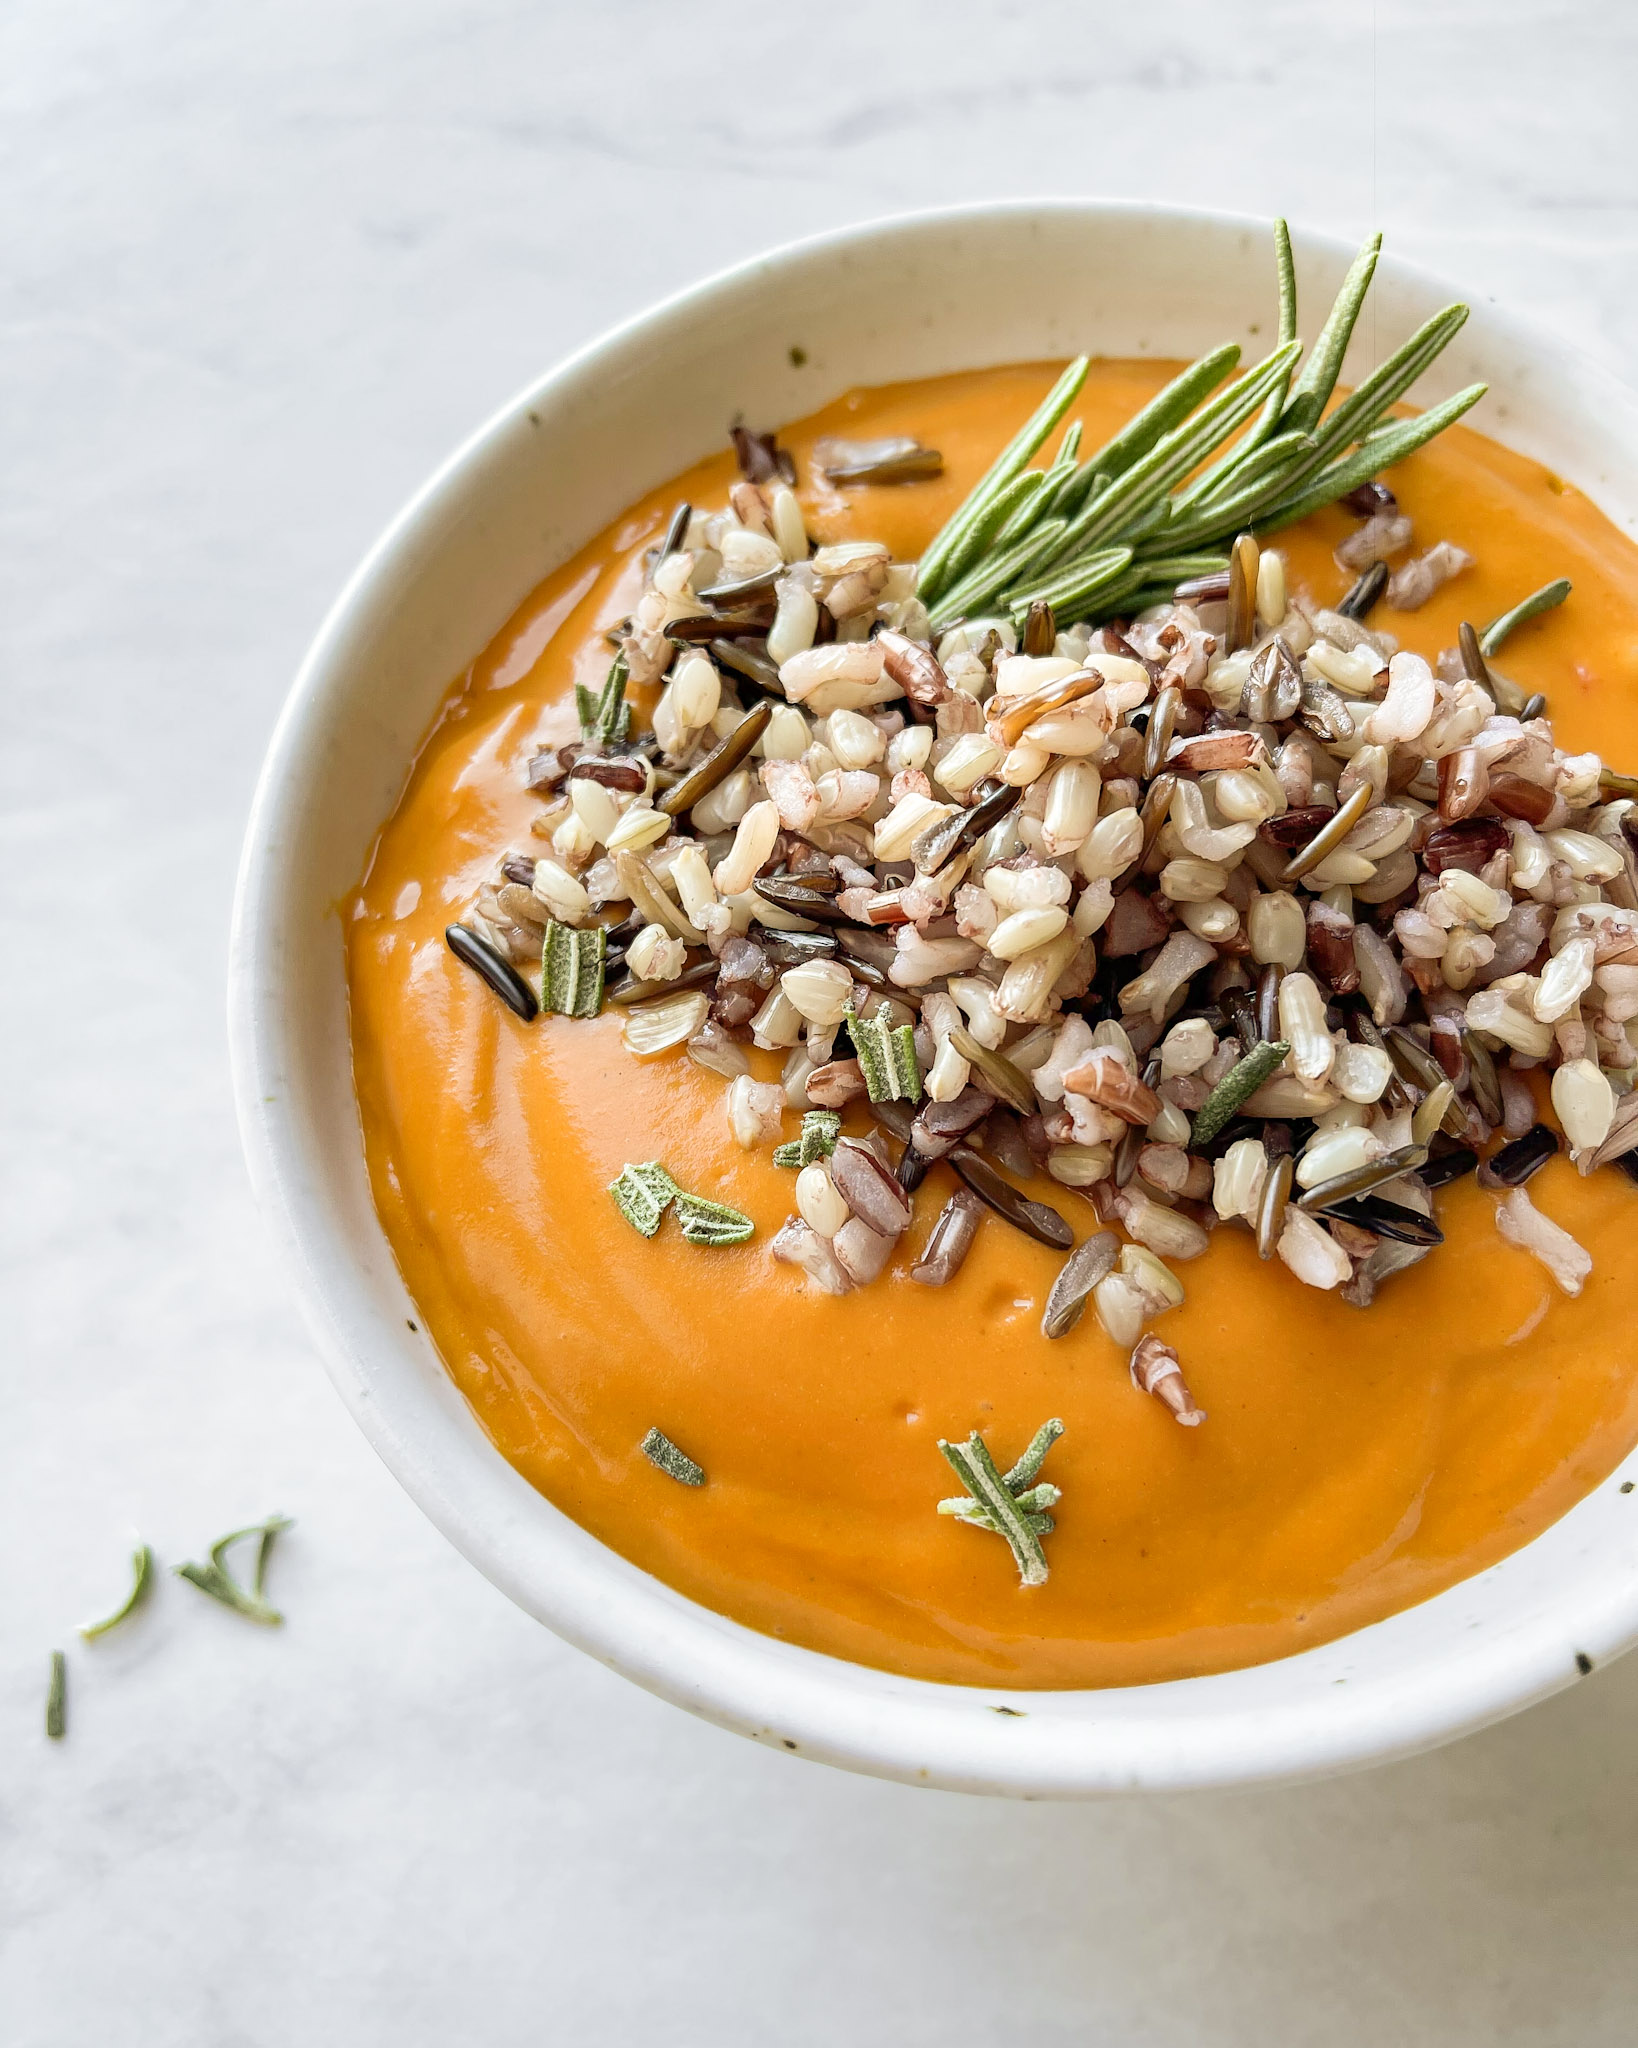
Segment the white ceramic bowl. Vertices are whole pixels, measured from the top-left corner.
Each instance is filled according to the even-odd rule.
[[[1265,223],[1147,206],[1067,202],[983,206],[874,224],[778,251],[687,292],[583,350],[483,426],[398,518],[344,590],[298,676],[269,750],[247,834],[232,947],[230,1014],[238,1110],[253,1179],[340,1391],[380,1455],[449,1540],[526,1610],[593,1655],[672,1701],[774,1746],[908,1782],[1036,1797],[1248,1783],[1312,1775],[1423,1749],[1520,1708],[1630,1644],[1638,1632],[1638,1495],[1622,1497],[1617,1474],[1519,1553],[1433,1600],[1321,1648],[1246,1670],[1130,1689],[1015,1693],[913,1682],[774,1641],[703,1609],[619,1558],[542,1499],[493,1449],[411,1319],[413,1311],[371,1204],[353,1095],[338,902],[352,885],[445,689],[536,583],[637,496],[719,445],[734,413],[772,424],[807,413],[849,386],[1079,351],[1188,357],[1232,335],[1254,360],[1272,335],[1272,261]],[[1424,403],[1481,376],[1493,387],[1476,423],[1575,480],[1631,531],[1638,508],[1638,410],[1624,389],[1564,348],[1481,306],[1416,396]],[[1380,266],[1364,331],[1396,340],[1458,292],[1389,259]],[[1304,333],[1310,338],[1352,251],[1328,239],[1296,238]]]

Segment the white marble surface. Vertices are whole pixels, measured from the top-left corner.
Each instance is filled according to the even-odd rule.
[[[367,541],[452,442],[543,364],[665,289],[789,234],[948,197],[1092,190],[1240,206],[1356,233],[1379,220],[1397,248],[1542,315],[1620,367],[1638,336],[1631,116],[1638,19],[1600,4],[1016,4],[907,0],[834,8],[256,0],[215,8],[154,0],[16,1],[0,15],[2,747],[5,1422],[0,1432],[0,2036],[21,2048],[531,2043],[592,2033],[610,2044],[917,2044],[983,2033],[1044,2044],[1599,2043],[1629,2039],[1638,1974],[1638,1662],[1607,1672],[1509,1725],[1423,1760],[1313,1789],[1084,1808],[1029,1807],[906,1792],[769,1755],[647,1699],[531,1625],[444,1546],[378,1467],[331,1394],[251,1211],[230,1113],[221,1015],[225,933],[240,826],[265,735],[307,636]],[[260,1632],[170,1580],[135,1627],[72,1658],[71,1738],[49,1747],[40,1732],[46,1650],[118,1590],[131,1526],[174,1561],[276,1505],[299,1518],[274,1569],[288,1627]]]

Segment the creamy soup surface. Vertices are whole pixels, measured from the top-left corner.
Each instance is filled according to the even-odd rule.
[[[1219,1227],[1205,1256],[1180,1268],[1188,1299],[1155,1327],[1180,1353],[1206,1423],[1188,1430],[1141,1392],[1091,1312],[1066,1339],[1044,1342],[1039,1317],[1060,1257],[990,1217],[954,1283],[929,1291],[905,1277],[954,1179],[935,1165],[887,1276],[843,1300],[820,1295],[766,1249],[792,1207],[792,1175],[733,1140],[721,1081],[676,1052],[642,1063],[623,1050],[619,1014],[522,1024],[448,952],[443,937],[543,805],[523,784],[530,754],[577,737],[572,685],[601,685],[611,656],[604,630],[632,609],[650,547],[679,499],[720,507],[738,470],[726,450],[649,494],[538,587],[450,690],[345,916],[357,1092],[376,1207],[427,1331],[496,1446],[546,1497],[622,1555],[703,1604],[773,1636],[924,1679],[1024,1687],[1110,1686],[1220,1671],[1302,1650],[1421,1600],[1517,1549],[1612,1471],[1638,1438],[1638,1389],[1622,1289],[1638,1192],[1613,1170],[1582,1178],[1560,1157],[1531,1182],[1531,1197],[1591,1252],[1595,1270],[1580,1298],[1563,1297],[1542,1265],[1498,1237],[1493,1198],[1468,1178],[1435,1197],[1447,1243],[1359,1310],[1259,1260],[1244,1228]],[[1389,475],[1418,541],[1456,540],[1477,562],[1414,615],[1378,610],[1372,621],[1429,658],[1554,575],[1573,578],[1572,600],[1510,639],[1503,666],[1523,687],[1546,692],[1560,745],[1638,764],[1638,550],[1576,489],[1476,432],[1456,426]],[[868,536],[913,560],[1053,382],[1059,366],[1033,363],[852,393],[780,433],[797,460],[810,532],[823,541]],[[1049,1415],[1067,1425],[1044,1474],[1062,1488],[1045,1585],[1024,1591],[1005,1543],[935,1513],[954,1485],[936,1443],[980,1430],[1004,1467]],[[740,1249],[696,1249],[670,1228],[643,1242],[604,1192],[624,1162],[658,1158],[688,1187],[750,1213],[758,1235]],[[835,490],[811,478],[812,442],[833,435],[915,434],[946,458],[938,481]],[[1096,446],[1177,370],[1177,364],[1095,362],[1074,412]],[[1355,521],[1328,511],[1277,537],[1291,590],[1333,605],[1348,584],[1331,551]],[[638,1452],[656,1425],[706,1466],[705,1487],[681,1487]],[[1099,1224],[1083,1197],[1049,1182],[1034,1188],[1087,1236]],[[758,1078],[776,1078],[779,1056],[752,1052]]]

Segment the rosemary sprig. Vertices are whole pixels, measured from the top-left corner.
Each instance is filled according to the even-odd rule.
[[[1284,220],[1274,223],[1279,343],[1262,363],[1225,385],[1239,361],[1238,345],[1226,343],[1184,370],[1109,442],[1077,467],[1079,422],[1072,424],[1050,466],[1036,471],[1026,466],[1080,388],[1086,365],[1078,359],[932,544],[922,562],[920,591],[936,632],[1000,606],[1019,622],[1037,602],[1096,621],[1165,597],[1181,577],[1174,567],[1225,550],[1240,531],[1276,532],[1410,455],[1468,410],[1486,390],[1476,383],[1412,419],[1393,418],[1392,408],[1448,344],[1467,317],[1467,307],[1453,304],[1432,317],[1342,401],[1332,406],[1338,376],[1376,268],[1381,236],[1371,238],[1350,267],[1305,362],[1297,335],[1297,295],[1289,236]]]
[[[1491,622],[1479,637],[1480,652],[1487,658],[1496,654],[1508,636],[1521,625],[1564,602],[1573,588],[1568,578],[1558,578],[1539,589]]]
[[[150,1588],[155,1560],[151,1546],[142,1543],[132,1555],[132,1584],[123,1603],[100,1621],[80,1625],[78,1632],[84,1640],[91,1641],[109,1632],[132,1614],[145,1598]]]
[[[1040,1539],[1055,1526],[1048,1511],[1062,1496],[1053,1484],[1034,1484],[1048,1450],[1064,1430],[1061,1420],[1053,1418],[1040,1427],[1020,1460],[1003,1476],[976,1430],[963,1445],[940,1439],[938,1447],[966,1489],[966,1495],[939,1502],[937,1511],[1002,1535],[1012,1549],[1023,1586],[1044,1584],[1049,1572]]]
[[[257,1524],[231,1532],[211,1546],[208,1565],[190,1562],[174,1567],[175,1572],[215,1599],[252,1620],[270,1626],[282,1625],[283,1617],[264,1597],[264,1584],[269,1557],[276,1535],[293,1525],[290,1520],[276,1514]],[[258,1541],[251,1585],[248,1589],[236,1580],[223,1561],[231,1546],[254,1536]]]
[[[45,1714],[45,1733],[50,1740],[62,1740],[66,1733],[66,1661],[62,1650],[53,1650],[51,1654],[49,1683]]]

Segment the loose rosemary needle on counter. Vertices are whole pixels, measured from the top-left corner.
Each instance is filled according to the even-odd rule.
[[[51,1654],[49,1683],[45,1715],[45,1733],[50,1740],[61,1740],[65,1736],[67,1723],[67,1692],[66,1661],[62,1650],[53,1650]]]
[[[173,1568],[177,1575],[189,1581],[206,1594],[251,1620],[269,1626],[281,1625],[284,1617],[265,1599],[264,1584],[270,1555],[276,1536],[293,1525],[289,1519],[275,1514],[259,1524],[232,1531],[210,1547],[208,1565],[190,1561]],[[258,1539],[251,1585],[247,1589],[233,1576],[224,1561],[227,1552],[238,1543],[253,1538]]]
[[[78,1631],[83,1640],[92,1641],[106,1634],[128,1618],[146,1598],[151,1586],[155,1563],[154,1554],[150,1546],[142,1544],[132,1554],[132,1583],[124,1601],[112,1612],[98,1621],[82,1624]]]

